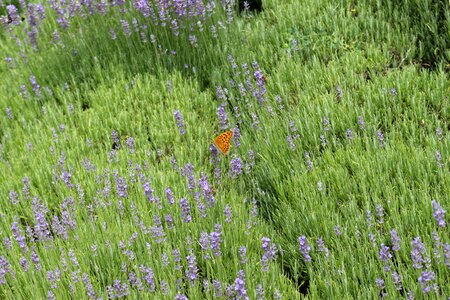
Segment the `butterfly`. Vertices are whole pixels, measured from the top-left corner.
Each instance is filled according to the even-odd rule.
[[[234,133],[232,130],[227,130],[229,131],[226,131],[217,136],[213,141],[214,146],[223,154],[226,155],[229,153],[230,148],[230,144],[231,138],[232,138]]]

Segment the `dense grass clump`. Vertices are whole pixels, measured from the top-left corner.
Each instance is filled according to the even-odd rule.
[[[450,294],[450,246],[448,218],[450,188],[449,23],[448,3],[444,1],[313,1],[300,4],[296,1],[253,1],[249,7],[240,1],[24,1],[0,2],[0,215],[0,299],[93,299],[104,298],[155,299],[333,299],[415,298],[446,299]],[[211,142],[215,136],[230,129],[233,133],[230,154],[224,155]]]

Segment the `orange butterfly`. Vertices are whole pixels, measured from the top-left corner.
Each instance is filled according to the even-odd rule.
[[[217,136],[213,141],[214,146],[223,154],[226,155],[229,153],[230,148],[230,144],[231,138],[232,138],[234,133],[232,130],[227,130],[229,131],[226,131]]]

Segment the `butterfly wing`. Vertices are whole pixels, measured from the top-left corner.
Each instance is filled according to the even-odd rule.
[[[231,130],[228,131],[224,132],[218,136],[213,140],[213,143],[217,149],[225,155],[229,154],[231,138],[233,137],[234,132]]]

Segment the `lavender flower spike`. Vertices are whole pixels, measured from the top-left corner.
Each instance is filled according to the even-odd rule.
[[[176,124],[179,129],[180,135],[182,135],[186,134],[186,132],[184,120],[182,116],[180,111],[179,110],[175,110],[174,112],[174,116],[176,121]]]
[[[300,251],[302,254],[306,263],[311,261],[311,257],[309,254],[311,248],[308,243],[306,237],[307,236],[302,236],[298,238],[300,247]]]
[[[433,213],[433,217],[438,221],[438,226],[444,228],[446,224],[445,219],[444,221],[445,213],[446,211],[442,208],[438,202],[434,200],[432,200]]]

